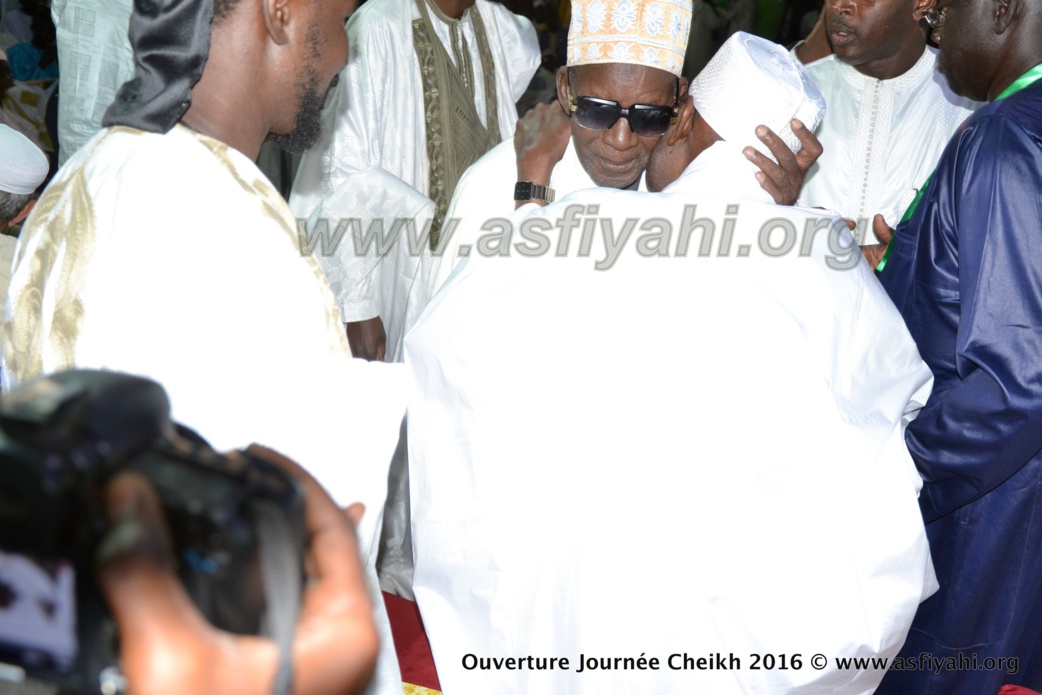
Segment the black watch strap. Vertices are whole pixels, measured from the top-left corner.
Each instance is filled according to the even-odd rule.
[[[528,181],[521,181],[516,183],[514,191],[514,201],[539,200],[546,203],[550,203],[554,202],[555,192],[553,188]]]

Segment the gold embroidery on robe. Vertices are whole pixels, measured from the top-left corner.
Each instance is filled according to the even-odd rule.
[[[442,16],[450,25],[453,48],[458,60],[455,66],[435,33],[428,11],[426,0],[415,0],[421,16],[413,22],[414,48],[419,62],[423,87],[426,128],[426,146],[430,169],[428,194],[436,207],[429,241],[431,249],[436,249],[447,208],[459,179],[467,168],[503,139],[499,131],[495,70],[483,22],[476,6],[468,8],[473,23],[482,70],[487,127],[483,125],[475,107],[470,54],[463,43],[458,21]]]

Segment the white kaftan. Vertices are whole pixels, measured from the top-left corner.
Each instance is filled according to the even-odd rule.
[[[576,233],[568,257],[524,258],[514,246],[507,257],[472,256],[436,295],[406,340],[406,364],[413,378],[408,419],[416,593],[445,693],[546,693],[868,694],[885,672],[837,668],[835,657],[896,655],[920,600],[937,589],[916,493],[921,483],[902,441],[903,428],[928,397],[931,378],[902,322],[845,230],[830,247],[823,232],[809,250],[770,257],[759,239],[765,221],[788,220],[800,234],[816,213],[764,203],[740,150],[720,143],[669,192],[656,195],[599,189],[573,194],[527,218],[551,224],[570,206],[598,205],[589,257]],[[686,257],[676,254],[686,206],[698,206],[690,217],[716,221],[710,253],[698,255],[701,233],[695,230]],[[568,658],[568,668],[482,668],[480,658]],[[624,234],[630,219],[631,235],[610,271],[594,270],[609,222],[614,237]],[[579,657],[633,659],[579,673]],[[718,656],[731,667],[697,670],[694,659]],[[717,255],[727,234],[733,233],[729,254]],[[856,261],[843,271],[829,266],[846,257]]]
[[[980,104],[952,93],[945,77],[936,70],[937,50],[927,46],[922,56],[906,73],[891,79],[879,80],[865,75],[831,55],[805,66],[826,99],[827,110],[817,135],[825,150],[808,172],[799,198],[809,206],[827,208],[857,222],[860,243],[877,243],[871,227],[872,216],[881,212],[891,227],[895,227],[918,191],[928,179],[954,131]]]
[[[314,259],[301,254],[292,213],[258,168],[241,153],[216,140],[178,126],[162,136],[123,127],[102,130],[60,170],[39,201],[21,233],[7,303],[2,352],[4,387],[41,374],[75,367],[113,369],[149,377],[166,387],[175,419],[198,431],[220,451],[260,442],[300,462],[343,504],[361,500],[368,511],[358,529],[362,556],[375,589],[375,556],[390,459],[397,441],[405,403],[402,367],[352,359],[332,295]],[[382,602],[376,594],[376,616],[383,643],[374,692],[400,695],[400,676]]]

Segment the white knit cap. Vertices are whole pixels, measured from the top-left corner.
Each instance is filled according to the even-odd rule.
[[[827,104],[810,76],[798,60],[779,44],[739,31],[726,41],[708,64],[691,83],[690,90],[696,110],[725,141],[751,145],[773,160],[771,153],[756,137],[755,128],[762,123],[774,131],[794,153],[803,147],[790,128],[790,121],[796,117],[812,131],[820,124]]]
[[[6,125],[0,124],[0,191],[16,194],[26,194],[33,193],[45,179],[49,169],[49,163],[45,154],[25,136]]]
[[[680,77],[689,35],[692,12],[691,0],[573,0],[568,38],[568,66],[604,63],[627,63],[659,68]]]

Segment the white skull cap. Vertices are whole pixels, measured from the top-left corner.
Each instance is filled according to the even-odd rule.
[[[774,160],[768,148],[756,137],[755,128],[762,123],[774,131],[794,153],[803,147],[790,128],[791,119],[797,118],[812,131],[818,127],[825,112],[825,100],[811,77],[797,58],[779,44],[739,31],[726,41],[708,64],[691,83],[689,91],[693,97],[695,109],[723,139],[741,146],[750,145]]]
[[[0,191],[16,194],[26,194],[33,193],[45,179],[49,169],[49,163],[45,154],[30,139],[4,124],[0,124]]]

